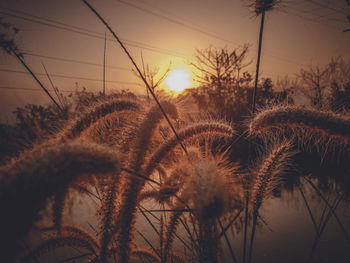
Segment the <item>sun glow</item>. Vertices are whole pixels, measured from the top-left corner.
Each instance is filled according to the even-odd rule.
[[[179,93],[193,85],[191,78],[192,78],[192,74],[188,69],[181,68],[177,69],[171,70],[164,82],[169,90]]]

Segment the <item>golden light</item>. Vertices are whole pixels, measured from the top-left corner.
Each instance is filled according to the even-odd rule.
[[[192,76],[192,74],[189,70],[182,68],[178,69],[171,70],[164,82],[169,90],[179,93],[188,88],[192,86],[193,84],[191,80]]]

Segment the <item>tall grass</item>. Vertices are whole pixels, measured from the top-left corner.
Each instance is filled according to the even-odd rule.
[[[47,230],[49,234],[42,243],[30,250],[22,257],[24,261],[35,261],[43,255],[63,247],[74,247],[87,252],[81,256],[94,262],[109,262],[115,259],[121,262],[147,259],[154,262],[219,262],[224,244],[229,247],[232,262],[239,262],[227,231],[236,227],[241,228],[244,221],[240,214],[246,208],[244,194],[248,191],[250,197],[247,227],[251,227],[247,261],[252,262],[255,234],[260,216],[259,211],[275,187],[279,187],[284,173],[297,164],[291,161],[297,148],[293,136],[298,132],[346,143],[347,137],[346,129],[348,120],[333,114],[295,107],[277,107],[259,112],[251,121],[249,128],[250,136],[244,138],[249,142],[253,138],[251,145],[256,153],[250,161],[239,164],[230,154],[236,150],[235,129],[227,121],[211,120],[201,120],[188,123],[183,119],[176,136],[168,133],[159,128],[164,120],[161,111],[157,105],[142,108],[130,100],[119,99],[99,102],[68,124],[59,134],[59,139],[51,139],[28,150],[0,169],[0,201],[4,214],[1,218],[2,233],[1,240],[6,241],[6,258],[12,260],[23,251],[19,243],[26,236],[34,222],[40,219],[38,212],[48,207],[47,200],[53,200],[51,219],[52,224]],[[120,153],[118,142],[110,146],[82,141],[83,137],[108,116],[120,115],[124,112],[136,112],[138,117],[133,122],[132,132],[128,132],[130,146]],[[66,204],[67,194],[77,189],[96,200],[97,221],[94,234],[76,225],[70,224],[64,215],[68,208]],[[149,226],[154,229],[160,243],[154,244],[139,228],[137,215],[141,211]],[[175,120],[181,119],[175,104],[166,101],[161,103],[168,115]],[[346,235],[346,230],[331,205],[327,205]],[[155,212],[145,207],[149,202],[160,207]],[[138,243],[136,234],[141,235],[147,246]],[[187,249],[187,253],[178,252],[178,247],[182,245]],[[125,127],[115,132],[117,136],[124,131]],[[187,148],[186,154],[181,149],[180,143]],[[257,140],[251,135],[257,135],[264,140]],[[250,183],[245,184],[247,176]],[[282,139],[292,135],[290,139]]]
[[[111,149],[99,145],[88,143],[79,143],[76,142],[50,146],[45,148],[36,148],[24,154],[18,159],[1,168],[0,173],[0,203],[3,213],[0,220],[1,224],[1,243],[4,244],[4,252],[2,256],[10,262],[15,255],[19,245],[18,243],[28,232],[33,222],[39,219],[38,212],[43,209],[48,198],[60,192],[66,192],[67,187],[78,181],[85,181],[96,174],[107,174],[120,169],[119,154]]]
[[[155,104],[147,106],[143,97],[133,100],[121,97],[117,98],[105,96],[85,109],[83,113],[75,115],[56,136],[24,152],[0,169],[0,203],[3,213],[0,219],[1,241],[4,245],[2,256],[8,263],[20,259],[24,262],[37,261],[42,255],[63,247],[71,247],[88,252],[79,256],[91,262],[120,262],[127,263],[135,260],[165,263],[170,262],[220,262],[223,249],[222,236],[230,251],[231,261],[238,262],[236,255],[227,231],[244,228],[243,262],[252,262],[255,235],[260,216],[259,211],[274,189],[281,186],[282,177],[289,168],[298,165],[291,161],[297,147],[294,143],[307,144],[314,141],[322,148],[331,143],[335,149],[349,150],[350,120],[332,113],[298,107],[280,106],[262,110],[256,114],[254,102],[253,107],[254,116],[241,135],[232,124],[224,120],[204,120],[191,116],[190,121],[180,114],[181,110],[176,103],[159,100],[123,43],[104,19],[87,1],[82,0],[110,31],[126,53],[155,100]],[[66,202],[68,194],[78,189],[96,202],[96,216],[98,220],[91,226],[95,233],[69,222],[64,216],[68,209]],[[49,210],[50,227],[44,228],[47,232],[42,243],[27,250],[21,247],[21,242],[27,238],[35,222],[40,221],[40,211]],[[265,12],[273,9],[279,1],[254,1],[255,14],[264,16]],[[348,239],[346,230],[334,210],[336,206],[330,205],[309,179],[305,178],[325,202],[329,211],[323,223],[328,222],[330,214],[334,216]],[[248,146],[243,150],[252,152],[250,161],[241,157],[234,138],[237,134]],[[138,223],[139,211],[147,222],[144,226],[155,231],[155,237],[148,237]],[[326,225],[314,223],[318,238]],[[251,230],[248,255],[246,252],[249,226]],[[146,244],[141,244],[136,235],[140,235]],[[314,242],[312,254],[317,247],[318,239]],[[257,85],[259,66],[258,61],[256,79]],[[203,112],[195,112],[199,116],[203,116]],[[163,126],[164,121],[170,128]],[[89,140],[100,142],[93,144]]]

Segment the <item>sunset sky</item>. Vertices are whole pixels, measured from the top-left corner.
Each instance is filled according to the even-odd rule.
[[[98,10],[124,42],[139,65],[141,65],[141,53],[145,63],[152,67],[158,67],[161,74],[171,62],[171,68],[189,68],[188,63],[192,61],[195,49],[205,49],[211,45],[218,48],[226,47],[230,50],[246,44],[250,44],[249,59],[253,59],[253,63],[246,69],[253,73],[257,49],[259,20],[247,6],[250,1],[232,0],[110,0],[88,1]],[[62,91],[72,91],[76,89],[76,83],[90,91],[101,91],[104,36],[106,29],[91,11],[80,0],[0,0],[0,18],[20,29],[17,38],[18,45],[25,54],[25,60],[35,73],[44,73],[42,62],[52,77],[54,83]],[[341,56],[350,60],[350,32],[342,32],[350,27],[346,17],[350,14],[350,9],[345,0],[283,0],[281,6],[267,14],[262,52],[261,72],[263,77],[270,77],[275,80],[286,75],[293,77],[303,68],[316,64],[324,65],[333,57]],[[49,102],[47,97],[29,75],[23,73],[25,70],[16,59],[2,52],[0,56],[0,121],[12,120],[11,112],[17,107],[29,103],[36,104]],[[127,89],[139,93],[145,92],[145,87],[135,85],[140,82],[131,71],[131,64],[116,42],[112,40],[111,35],[107,32],[107,92],[120,89]],[[41,80],[49,87],[49,83],[45,75],[39,75]]]

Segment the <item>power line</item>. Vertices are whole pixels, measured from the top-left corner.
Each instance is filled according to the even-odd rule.
[[[195,27],[187,23],[182,22],[170,17],[162,15],[153,11],[139,6],[123,0],[113,0],[119,2],[139,10],[152,15],[169,21],[176,24],[186,27],[190,29],[209,36],[231,43],[238,45],[240,45],[239,44],[233,41],[225,39],[212,33],[206,31],[202,29],[197,29],[198,26]],[[294,62],[290,59],[284,58],[281,57],[276,55],[272,55],[271,52],[266,52],[271,53],[266,55],[269,56],[275,59],[287,62],[298,66],[301,64],[298,62]],[[299,2],[303,2],[305,0],[303,0]]]
[[[201,29],[205,31],[207,29],[205,29],[200,25],[194,22],[183,17],[181,17],[171,12],[168,11],[170,10],[166,10],[163,8],[158,7],[154,5],[150,5],[149,1],[145,0],[134,0],[133,2],[141,3],[141,5],[148,6],[152,11],[157,10],[161,13],[167,16],[172,16],[172,18],[179,20],[182,22],[186,22],[188,24],[193,26],[194,27]]]
[[[0,86],[0,89],[18,90],[33,91],[41,91],[42,93],[42,89],[30,88],[23,88],[11,86]],[[59,90],[59,92],[69,93],[78,92],[78,90]],[[109,90],[113,90],[113,88],[108,88]],[[47,90],[52,91],[53,91],[55,90],[49,89]]]
[[[18,15],[11,14],[0,11],[0,13],[20,19],[63,30],[91,37],[100,39],[104,39],[104,35],[102,33],[78,27],[50,19],[45,18],[31,15],[27,13],[6,8],[8,10],[15,13],[19,13],[49,22],[49,23],[44,22],[33,19],[28,18]],[[185,56],[181,54],[176,54],[172,51],[156,47],[143,43],[124,39],[128,45],[156,52],[165,54],[184,58]],[[326,26],[334,28],[339,29],[333,26],[301,16],[300,15],[286,12],[291,15],[299,17],[306,20]],[[270,56],[276,59],[292,63],[296,65],[300,65],[300,63],[291,61],[290,59],[283,58],[277,55],[272,55],[267,52],[266,56]],[[98,65],[98,64],[87,62],[57,58],[54,59],[59,60],[70,62],[85,64]],[[130,4],[120,0],[115,0],[126,4]],[[108,38],[109,41],[115,41],[114,39]],[[119,67],[119,69],[126,70],[126,68]],[[35,55],[31,53],[30,55],[35,56],[42,56],[40,55]],[[160,16],[165,19],[169,19],[161,15]],[[156,13],[154,14],[157,16],[159,15]],[[70,26],[72,28],[66,28]],[[51,24],[52,23],[57,23],[55,24]],[[153,11],[147,10],[151,12]],[[49,58],[49,56],[46,57]]]
[[[294,11],[306,14],[309,14],[315,16],[316,19],[321,19],[328,20],[328,22],[333,21],[341,22],[345,22],[345,18],[344,20],[338,19],[340,18],[328,17],[334,13],[332,10],[333,13],[327,14],[326,15],[318,14],[310,11],[316,11],[314,10],[308,10],[304,11],[296,8],[290,7],[290,9],[294,10]],[[312,19],[314,18],[310,18],[308,19]],[[317,21],[319,20],[315,20],[313,21]]]
[[[57,21],[48,23],[36,19],[25,17],[18,15],[0,11],[0,14],[27,21],[47,26],[54,28],[79,34],[99,39],[104,39],[104,35],[102,36],[100,32],[93,31],[84,29],[77,29],[79,28],[72,25],[65,24],[65,26],[62,26],[63,23]],[[186,58],[183,54],[162,48],[157,47],[143,43],[126,39],[121,39],[129,46],[140,48],[151,51],[165,54],[177,57]],[[111,38],[106,38],[110,41],[116,42]],[[39,18],[42,20],[48,20],[45,18]],[[54,21],[53,19],[49,21]],[[11,12],[15,13],[14,11]]]
[[[288,0],[290,1],[285,1],[285,3],[289,5],[290,4],[298,5],[306,3],[305,2],[305,0],[295,1]]]
[[[125,1],[121,0],[114,0],[128,6],[129,6],[133,8],[152,15],[163,19],[178,25],[185,27],[189,29],[200,33],[217,39],[223,41],[237,45],[241,45],[240,44],[231,40],[226,39],[208,31],[183,22],[167,16],[157,13],[153,11]]]
[[[318,24],[331,28],[337,31],[340,31],[341,29],[335,26],[327,24],[327,23],[320,22],[320,21],[309,18],[306,17],[296,13],[284,11],[281,12],[283,12],[290,15],[298,17],[304,20],[305,20]]]
[[[59,74],[50,74],[51,77],[63,78],[68,79],[74,79],[90,81],[96,81],[101,82],[102,80],[103,79],[98,79],[82,77],[78,76],[71,76]],[[119,84],[126,85],[131,85],[140,86],[140,84],[135,82],[118,81],[106,80],[106,82]],[[0,69],[0,72],[16,73],[21,74],[29,74],[28,72],[24,71],[15,70],[7,69]],[[35,75],[42,76],[46,76],[46,74],[42,73],[34,73]]]
[[[344,21],[337,18],[332,17],[334,18],[327,17],[332,14],[322,15],[311,11],[315,11],[315,9],[303,10],[293,7],[290,5],[288,5],[288,8],[293,10],[298,13],[296,13],[284,11],[282,11],[290,15],[298,17],[307,21],[308,21],[319,24],[323,26],[329,27],[338,30],[336,31],[343,30],[333,25],[322,22],[315,19],[325,19],[329,21],[327,22],[334,21],[341,22],[345,22],[345,19]],[[333,11],[331,12],[341,13],[342,15],[347,14],[346,12],[339,9],[333,8],[328,5],[323,4],[315,1],[313,0],[300,0],[302,1],[295,2],[289,1],[289,4],[297,4],[299,8],[301,4],[307,4],[316,5],[318,6],[316,10],[323,9],[323,10],[327,9]],[[307,13],[317,17],[313,18],[307,17],[301,15],[300,13],[308,14]]]
[[[4,89],[17,90],[35,91],[41,91],[42,93],[42,89],[28,88],[10,87],[12,86],[0,86],[0,89]],[[76,92],[72,90],[63,90],[61,91],[61,89],[59,92]],[[50,91],[55,91],[52,89],[47,89]]]
[[[331,7],[331,6],[320,3],[313,0],[307,0],[310,2],[314,4],[315,5],[317,5],[326,9],[327,9],[340,13],[344,15],[349,15],[346,12],[340,9]]]
[[[33,18],[45,21],[51,23],[57,24],[62,26],[74,28],[78,30],[85,31],[91,33],[96,34],[97,32],[87,29],[73,25],[68,24],[58,21],[35,15],[27,13],[22,11],[16,10],[9,8],[5,8],[7,7],[0,6],[1,9],[4,9],[14,13],[20,14]],[[98,34],[100,34],[99,32]]]
[[[50,19],[42,18],[44,17],[34,16],[33,17],[43,20],[50,21],[50,23],[56,23],[56,25],[40,21],[33,19],[27,18],[19,15],[15,15],[7,13],[0,11],[1,13],[17,18],[29,21],[34,23],[43,24],[43,25],[59,29],[75,33],[85,35],[91,37],[100,39],[104,39],[104,34],[95,31],[89,30],[64,23]],[[165,49],[161,49],[157,47],[150,46],[146,44],[139,42],[134,41],[133,40],[131,44],[129,39],[125,41],[130,44],[127,45],[145,49],[164,54],[185,58],[185,55],[175,54],[171,51]],[[279,60],[286,61],[299,65],[299,62],[291,62],[291,60],[280,57],[281,56],[266,54]],[[19,12],[27,15],[28,16],[32,16],[32,15],[23,12]],[[107,40],[115,42],[115,40],[110,38]],[[18,12],[13,10],[12,8],[10,12]],[[81,30],[88,31],[83,33]],[[67,27],[71,27],[76,29],[67,28]],[[63,24],[65,27],[62,26]],[[121,1],[117,0],[115,1]],[[269,53],[271,52],[266,52]]]
[[[324,21],[326,21],[325,20],[329,22],[333,21],[340,22],[344,23],[346,19],[342,20],[338,18],[332,17],[328,17],[333,14],[322,14],[312,13],[310,9],[309,11],[311,12],[306,13],[302,10],[295,8],[291,7],[290,9],[291,9],[297,12],[298,13],[308,14],[313,16],[315,16],[311,18],[307,17],[304,18],[309,19],[315,22],[320,22],[320,19]],[[330,25],[323,22],[320,23],[324,23],[321,25],[333,26],[335,25]],[[301,18],[301,15],[300,16]]]
[[[23,52],[23,55],[29,56],[42,58],[54,60],[59,61],[74,63],[86,65],[89,65],[103,67],[103,65],[101,64],[85,61],[69,59],[65,58],[51,56],[36,54],[35,53]],[[108,68],[122,70],[127,71],[131,71],[131,69],[129,68],[117,66],[109,66],[109,65],[105,67]]]
[[[333,1],[333,6],[337,6],[337,8],[332,7],[329,5],[323,4],[314,0],[302,0],[298,1],[286,1],[286,4],[291,4],[299,6],[303,4],[307,4],[316,5],[320,8],[328,9],[333,11],[341,13],[345,12],[344,10],[343,12],[343,7],[338,6],[340,5],[334,5],[338,2]]]

